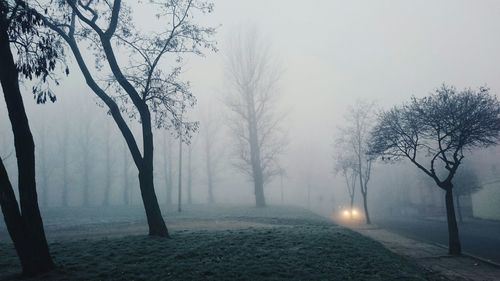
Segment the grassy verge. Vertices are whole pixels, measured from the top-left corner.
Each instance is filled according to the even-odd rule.
[[[174,230],[171,239],[156,239],[145,236],[136,236],[114,237],[104,239],[62,240],[50,243],[51,251],[58,266],[58,270],[38,279],[55,280],[425,280],[425,276],[414,265],[390,252],[377,243],[322,219],[303,212],[301,218],[293,218],[289,216],[260,214],[261,210],[242,212],[236,211],[232,217],[226,212],[224,217],[216,216],[219,221],[225,220],[258,223],[264,227],[247,227],[243,224],[237,229],[227,229]],[[0,278],[14,278],[20,268],[11,244],[0,243]],[[194,219],[184,215],[183,219]]]

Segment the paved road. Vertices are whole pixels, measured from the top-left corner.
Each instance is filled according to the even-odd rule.
[[[500,222],[496,222],[476,220],[471,220],[459,225],[459,230],[463,251],[470,254],[490,260],[496,263],[500,264]],[[374,222],[379,226],[411,238],[431,242],[447,245],[448,243],[447,225],[445,221],[418,219],[380,219]]]

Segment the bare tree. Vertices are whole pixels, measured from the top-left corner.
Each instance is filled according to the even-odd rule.
[[[163,137],[163,145],[164,149],[163,153],[164,175],[165,179],[166,197],[165,199],[167,207],[172,206],[173,202],[172,198],[173,186],[173,173],[174,169],[173,164],[173,150],[172,152],[173,144],[173,137],[165,130]]]
[[[179,130],[179,140],[178,169],[178,212],[182,212],[182,161],[183,155],[182,157],[183,147],[183,142],[182,138],[183,138],[182,130]],[[181,121],[182,119],[182,111],[181,113]]]
[[[67,0],[55,3],[49,8],[41,6],[37,9],[44,19],[45,24],[60,35],[69,46],[88,85],[109,110],[111,115],[125,139],[139,173],[139,184],[148,223],[150,235],[168,237],[168,232],[161,213],[154,188],[153,173],[153,127],[174,127],[187,132],[184,136],[189,137],[189,132],[196,129],[197,123],[181,121],[178,116],[180,111],[190,105],[194,105],[195,98],[190,91],[188,83],[180,81],[179,75],[182,70],[178,64],[166,72],[162,64],[167,56],[171,55],[171,60],[181,62],[183,53],[201,54],[204,48],[215,49],[209,37],[214,33],[214,29],[199,26],[192,21],[196,12],[211,12],[214,5],[198,0],[150,1],[149,5],[154,5],[159,24],[164,30],[156,31],[142,32],[134,27],[131,16],[132,11],[119,0],[111,1],[81,1]],[[136,138],[122,114],[140,118],[141,138]],[[89,44],[95,52],[96,64],[92,66],[81,54],[82,47],[86,48]],[[101,83],[98,75],[90,69],[94,67],[98,71],[109,69],[107,81]],[[125,63],[117,57],[118,52],[129,60]],[[142,140],[142,150],[138,143],[138,139]],[[109,93],[113,89],[116,95]]]
[[[285,134],[281,127],[281,122],[284,116],[276,115],[276,104],[278,97],[277,85],[280,77],[281,71],[271,56],[269,49],[256,30],[237,33],[228,52],[226,67],[227,79],[230,85],[230,92],[225,102],[232,113],[232,117],[230,126],[237,145],[235,152],[238,159],[235,165],[238,169],[248,175],[253,180],[256,203],[257,208],[266,206],[264,191],[264,183],[279,173],[278,157],[283,153],[286,142]]]
[[[123,199],[124,205],[128,205],[127,206],[132,204],[131,191],[130,181],[129,174],[130,166],[130,162],[129,158],[130,156],[128,152],[128,148],[126,143],[124,143],[123,152],[123,164],[122,169],[123,169],[122,173],[123,183]]]
[[[368,197],[368,184],[371,175],[372,161],[372,157],[368,154],[370,131],[372,128],[375,117],[374,114],[374,102],[357,101],[355,105],[350,108],[345,118],[345,125],[340,129],[339,134],[340,136],[337,141],[337,145],[339,145],[347,156],[348,161],[354,161],[350,164],[354,164],[354,168],[357,173],[357,178],[359,181],[361,194],[363,198],[363,204],[366,224],[371,224],[367,201]]]
[[[111,139],[111,131],[110,124],[109,120],[106,120],[106,126],[105,124],[106,129],[105,136],[105,172],[105,177],[104,196],[102,204],[104,206],[109,206],[110,202],[110,198],[113,173],[111,165],[112,165],[112,161],[113,161],[111,156],[112,152]]]
[[[285,168],[281,167],[279,167],[279,171],[278,174],[280,178],[280,194],[281,204],[284,204],[284,178],[288,177],[287,176],[287,172]]]
[[[38,135],[38,139],[39,143],[37,152],[37,166],[39,173],[38,178],[40,179],[38,189],[41,194],[40,206],[44,207],[48,207],[48,200],[50,192],[48,181],[51,170],[49,168],[49,157],[47,139],[48,139],[47,132],[47,123],[45,118],[42,118]]]
[[[355,196],[356,184],[359,175],[356,160],[353,156],[348,154],[349,150],[342,150],[341,145],[343,144],[337,144],[337,149],[341,150],[335,155],[335,167],[334,169],[336,174],[340,174],[344,177],[350,200],[350,209],[349,213],[352,220],[353,216],[353,208]]]
[[[91,204],[90,195],[91,197],[91,182],[92,174],[95,168],[94,162],[95,154],[94,148],[96,144],[96,135],[92,133],[92,127],[94,127],[95,119],[90,112],[88,104],[84,104],[81,108],[81,115],[85,116],[80,123],[80,128],[79,130],[80,134],[77,140],[80,150],[80,169],[82,172],[81,176],[82,178],[82,200],[81,205],[88,208]]]
[[[163,136],[163,149],[164,147],[163,156],[164,173],[166,193],[166,199],[165,197],[167,207],[171,207],[172,203],[173,176],[172,147],[173,145],[172,138],[167,131],[164,131]]]
[[[192,192],[193,178],[195,174],[195,167],[193,167],[193,154],[194,144],[195,144],[192,140],[191,142],[188,146],[187,169],[187,204],[192,204],[193,200],[192,199]]]
[[[404,158],[409,160],[428,176],[432,178],[438,187],[445,191],[445,197],[449,238],[449,253],[458,256],[461,252],[461,247],[453,200],[453,179],[464,158],[464,153],[468,150],[480,147],[486,147],[496,144],[500,135],[500,104],[496,97],[490,94],[489,89],[483,87],[478,90],[466,89],[458,92],[454,87],[443,85],[435,93],[423,98],[418,99],[414,97],[410,102],[382,113],[372,134],[370,153],[386,160],[396,160]]]
[[[62,164],[62,192],[61,203],[63,207],[67,207],[69,205],[68,194],[68,190],[70,182],[69,175],[68,171],[70,163],[69,147],[70,143],[69,136],[69,128],[70,126],[67,118],[63,118],[62,133],[61,139],[59,144],[61,148]]]
[[[203,139],[203,144],[205,160],[205,166],[207,179],[208,195],[208,204],[215,204],[214,190],[214,186],[217,180],[217,171],[222,157],[222,153],[219,148],[220,140],[219,136],[221,131],[221,122],[219,118],[209,109],[213,107],[208,106],[206,111],[203,112],[202,120],[204,121],[201,125],[201,136]]]

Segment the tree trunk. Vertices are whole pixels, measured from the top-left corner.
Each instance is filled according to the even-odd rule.
[[[103,206],[109,206],[110,204],[111,182],[111,151],[110,141],[109,122],[106,122],[106,165],[105,174],[106,172],[105,179],[105,186],[103,202]]]
[[[179,139],[179,154],[178,165],[179,163],[178,170],[178,212],[181,212],[182,210],[182,134],[180,134]],[[182,116],[181,119],[182,121]]]
[[[142,199],[145,208],[149,230],[149,235],[152,236],[169,237],[168,231],[165,224],[162,216],[160,210],[154,190],[153,178],[153,174],[151,169],[144,167],[139,173],[139,180]]]
[[[189,147],[188,152],[188,171],[187,190],[187,202],[188,204],[192,204],[192,173],[193,175],[192,166],[192,143]]]
[[[359,179],[359,184],[361,188],[361,195],[363,195],[363,208],[365,212],[365,218],[366,224],[371,224],[372,222],[370,219],[370,215],[368,212],[368,203],[367,201],[368,193],[366,189],[366,183],[363,182],[363,174],[361,171],[361,157],[359,157],[359,175],[358,173]]]
[[[84,167],[83,172],[83,200],[82,205],[85,207],[89,207],[90,203],[89,196],[90,196],[89,191],[90,185],[89,181],[90,179],[89,170],[90,170],[89,163],[88,151],[86,151],[83,158],[84,164],[83,162]]]
[[[64,124],[63,141],[62,147],[63,167],[62,166],[63,172],[63,176],[62,197],[62,204],[63,208],[68,206],[68,171],[67,164],[68,166],[68,139],[67,124]]]
[[[212,145],[209,138],[212,137],[207,134],[205,138],[205,143],[206,169],[208,185],[208,203],[210,204],[214,204],[215,200],[213,192],[213,171],[211,151]]]
[[[360,182],[360,187],[363,198],[363,204],[366,224],[371,224],[371,220],[369,214],[367,203],[367,187],[366,182],[363,182],[363,176],[362,163],[361,154],[358,153],[358,174]],[[361,144],[359,141],[358,144],[359,150],[361,150]],[[365,173],[369,172],[365,170]]]
[[[460,201],[460,195],[457,195],[455,196],[456,200],[456,204],[457,204],[456,208],[458,215],[459,219],[459,223],[461,224],[463,223],[463,219],[461,206]]]
[[[254,174],[254,183],[255,193],[256,203],[256,207],[266,207],[266,200],[265,202],[263,183],[262,171],[258,169],[256,174]]]
[[[307,186],[307,209],[309,210],[311,209],[310,204],[310,199],[311,187],[309,183]]]
[[[254,183],[254,188],[256,203],[256,207],[265,207],[266,203],[264,193],[264,178],[261,160],[261,154],[259,142],[258,131],[258,127],[256,113],[254,97],[251,95],[247,95],[247,113],[249,117],[248,123],[250,154],[252,168],[252,172]]]
[[[351,195],[350,193],[350,216],[352,220],[353,218],[353,210],[354,198],[354,194]]]
[[[123,157],[123,177],[124,181],[123,188],[123,201],[125,206],[131,205],[130,194],[129,177],[128,170],[129,172],[128,151],[126,143],[124,146]]]
[[[55,267],[50,255],[44,231],[43,223],[40,213],[37,198],[35,175],[35,147],[25,110],[19,86],[18,73],[10,48],[5,11],[0,10],[0,60],[3,64],[0,68],[0,80],[14,137],[15,150],[17,159],[20,206],[20,212],[17,208],[14,194],[2,161],[0,169],[0,195],[5,221],[12,239],[19,254],[24,275],[35,275],[50,271]]]
[[[1,158],[0,159],[0,204],[8,232],[12,239],[17,253],[19,257],[23,268],[29,267],[29,256],[27,256],[28,250],[25,248],[27,243],[25,242],[24,228],[21,215],[19,211],[19,207],[10,181],[5,167]]]
[[[164,135],[163,143],[164,149],[163,153],[165,180],[166,196],[165,200],[166,200],[167,209],[168,208],[173,205],[172,204],[172,152],[171,145],[172,147],[172,142],[170,137],[168,137],[168,142],[167,139],[167,132],[165,132]]]
[[[366,192],[362,192],[363,199],[363,203],[365,216],[366,224],[371,224],[371,220],[369,214],[367,203],[367,194]]]
[[[90,156],[91,151],[90,150],[91,143],[90,128],[90,121],[88,120],[84,120],[83,137],[82,136],[81,141],[83,155],[82,159],[83,163],[83,176],[83,188],[82,207],[90,207],[90,168],[91,170],[90,161],[91,157]]]
[[[167,140],[166,142],[167,135],[166,137],[167,132],[165,130],[163,133],[163,148],[162,155],[163,161],[164,175],[166,190],[166,197],[168,197],[168,172],[169,166],[168,168],[167,151]],[[168,198],[165,198],[165,203],[167,207],[169,206],[169,202]]]
[[[142,164],[139,168],[139,181],[142,198],[146,213],[149,229],[149,236],[169,237],[168,231],[161,212],[155,192],[154,186],[153,151],[154,153],[153,137],[150,114],[146,104],[143,104],[144,108],[140,109],[141,114],[144,154]]]
[[[264,193],[264,181],[262,167],[260,157],[260,148],[258,144],[258,140],[255,128],[254,131],[251,135],[250,140],[252,168],[253,175],[255,196],[256,202],[256,207],[266,207],[266,203]]]
[[[449,255],[461,255],[461,243],[460,243],[458,227],[456,219],[453,198],[452,185],[450,184],[445,190],[446,192],[445,199],[447,215],[447,219],[449,239]]]
[[[208,182],[208,198],[209,204],[214,204],[215,202],[215,200],[213,192],[213,182],[212,177],[213,176],[209,175]]]
[[[280,186],[281,204],[284,204],[284,191],[283,187],[284,189],[283,184],[283,175],[280,175]]]

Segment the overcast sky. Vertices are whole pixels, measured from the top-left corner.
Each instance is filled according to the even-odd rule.
[[[275,54],[280,57],[286,70],[283,76],[281,87],[286,104],[293,105],[292,121],[294,129],[314,131],[323,130],[324,124],[334,122],[342,116],[346,106],[358,99],[375,99],[385,108],[405,101],[412,95],[423,96],[444,83],[455,85],[459,88],[487,85],[497,94],[500,89],[499,75],[500,71],[500,1],[344,1],[318,0],[308,1],[274,0],[215,0],[215,14],[209,16],[211,25],[221,24],[217,34],[220,50],[219,54],[208,54],[206,59],[191,60],[187,72],[201,101],[216,92],[222,87],[222,60],[225,44],[233,31],[242,25],[256,26],[269,40]]]

